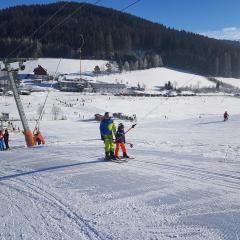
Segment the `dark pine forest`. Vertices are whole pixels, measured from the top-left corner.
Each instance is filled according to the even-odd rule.
[[[155,56],[160,56],[165,66],[171,67],[202,74],[207,75],[231,77],[240,77],[240,43],[231,41],[216,40],[192,33],[184,31],[179,31],[124,13],[115,10],[88,4],[85,4],[83,8],[62,24],[58,28],[54,28],[84,3],[77,3],[73,2],[69,3],[49,22],[32,36],[32,33],[48,19],[53,14],[63,6],[67,2],[59,2],[54,4],[42,5],[19,6],[6,9],[0,10],[0,58],[4,58],[10,54],[20,43],[21,47],[10,56],[13,57],[54,57],[75,58],[79,58],[79,49],[82,44],[81,33],[84,37],[85,43],[82,49],[82,55],[84,58],[117,60],[121,67],[128,60],[130,68],[134,66],[137,70],[141,62],[147,64],[146,68],[154,67],[150,60]]]

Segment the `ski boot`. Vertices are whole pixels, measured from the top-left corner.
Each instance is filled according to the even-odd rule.
[[[116,160],[118,158],[115,157],[114,152],[110,152],[110,159],[112,160]]]
[[[105,160],[107,161],[111,160],[110,155],[110,153],[109,152],[105,152]]]
[[[123,158],[131,158],[126,154],[128,153],[123,153]]]

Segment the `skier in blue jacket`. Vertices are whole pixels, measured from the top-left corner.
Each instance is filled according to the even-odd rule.
[[[2,130],[0,130],[0,151],[4,151],[5,147],[4,146],[4,136]]]
[[[105,159],[107,160],[114,159],[114,160],[116,159],[114,153],[114,146],[113,135],[117,134],[116,133],[116,127],[114,123],[112,118],[110,117],[108,112],[107,111],[104,115],[103,119],[100,124],[100,128],[101,138],[104,142],[105,146]]]

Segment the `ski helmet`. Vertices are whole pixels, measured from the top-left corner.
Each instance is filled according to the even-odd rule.
[[[122,124],[121,122],[118,126],[118,128],[124,128],[123,122]]]
[[[109,118],[110,117],[109,112],[105,112],[104,116],[105,118]]]

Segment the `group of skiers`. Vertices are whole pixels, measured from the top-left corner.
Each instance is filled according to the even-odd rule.
[[[122,150],[123,154],[123,158],[129,158],[129,157],[127,153],[125,135],[126,133],[124,129],[124,124],[120,123],[117,129],[113,120],[110,116],[108,112],[106,112],[103,117],[100,124],[100,130],[101,138],[104,142],[105,148],[105,159],[108,160],[115,160],[119,159],[119,153],[120,149]],[[0,130],[0,151],[8,150],[10,149],[9,144],[9,134],[7,129],[4,130],[6,131]],[[45,144],[45,141],[43,136],[39,130],[40,129],[35,129],[33,133],[34,135],[34,140],[37,145],[44,144]],[[223,115],[224,121],[228,121],[229,115],[226,110]],[[115,145],[116,143],[116,147],[115,149]]]
[[[9,134],[8,129],[5,129],[5,131],[1,130],[0,131],[0,151],[9,150],[10,150],[9,143]],[[42,134],[39,130],[40,129],[35,129],[33,133],[33,135],[34,141],[36,145],[45,144],[45,140]]]
[[[7,129],[5,129],[4,133],[1,129],[0,132],[0,151],[8,150],[10,149],[9,144],[9,134]]]
[[[101,138],[104,142],[105,146],[105,159],[108,160],[115,160],[119,159],[119,152],[121,147],[123,154],[123,158],[130,158],[127,154],[127,150],[125,145],[126,141],[125,140],[125,135],[124,126],[121,122],[118,126],[118,128],[116,128],[116,126],[113,120],[110,116],[108,112],[107,111],[104,115],[102,120],[100,124],[100,130]],[[116,150],[115,147],[115,143],[116,145]],[[114,138],[115,135],[115,140]]]

